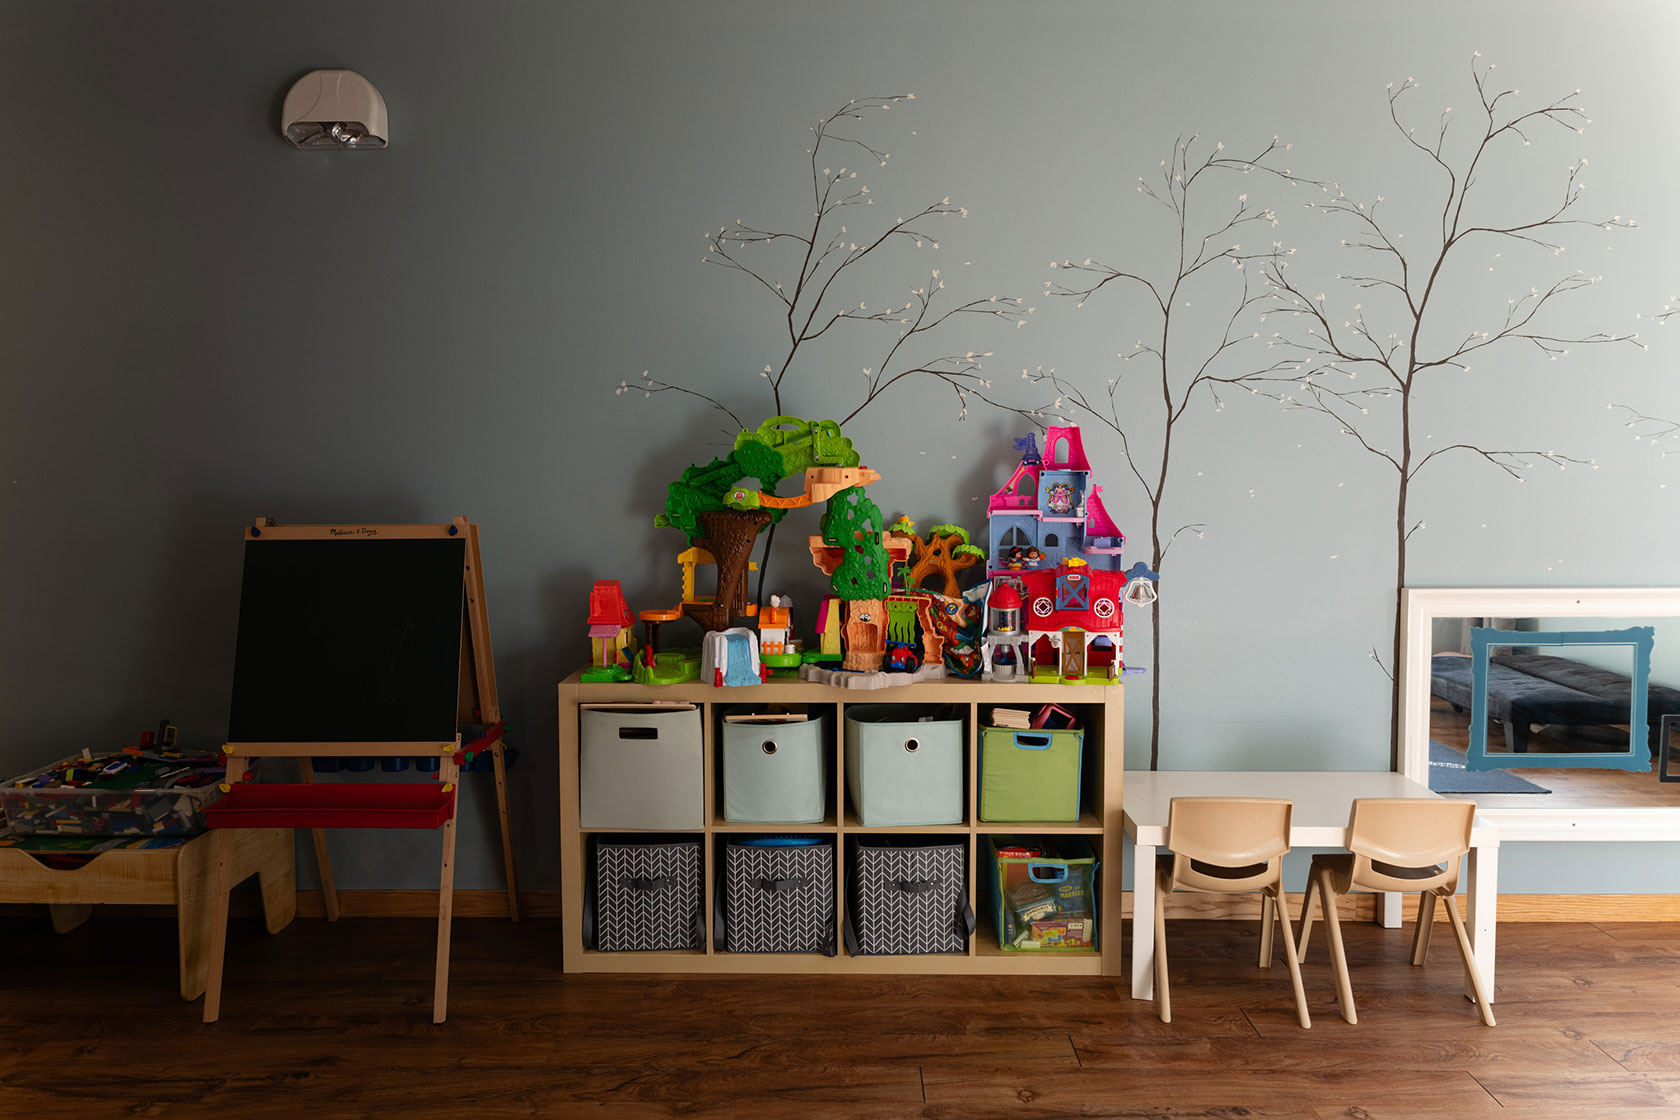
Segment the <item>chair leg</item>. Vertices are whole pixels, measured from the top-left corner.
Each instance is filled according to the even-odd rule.
[[[1304,1028],[1310,1028],[1311,1024],[1298,962],[1293,952],[1286,952],[1284,956],[1288,965],[1294,992],[1300,1025]],[[1274,900],[1274,910],[1282,930],[1285,946],[1292,946],[1295,942],[1286,904],[1282,898],[1281,882],[1277,888],[1279,897]]]
[[[1159,1018],[1164,1023],[1171,1023],[1171,1003],[1168,982],[1168,966],[1165,936],[1164,907],[1165,891],[1161,880],[1158,876],[1155,884],[1154,947],[1155,1002]]]
[[[1412,961],[1413,966],[1423,966],[1426,962],[1430,944],[1437,895],[1429,891],[1422,891],[1420,895],[1417,914],[1417,927],[1414,934]]]
[[[1296,955],[1298,961],[1304,963],[1313,925],[1312,909],[1315,893],[1319,890],[1318,877],[1315,870],[1309,874],[1303,899]]]
[[[1343,1018],[1351,1025],[1358,1022],[1350,981],[1344,945],[1340,929],[1336,897],[1329,880],[1329,871],[1321,872],[1323,878],[1319,885],[1320,895],[1330,947],[1339,1004]]]
[[[1462,918],[1459,914],[1454,898],[1448,896],[1445,901],[1448,914],[1454,930],[1469,982],[1473,991],[1481,1018],[1485,1025],[1492,1026],[1496,1025],[1491,1006],[1483,987],[1481,978]]]
[[[1273,956],[1273,933],[1274,927],[1272,913],[1273,901],[1269,895],[1262,895],[1262,907],[1258,966],[1264,968],[1270,967]]]

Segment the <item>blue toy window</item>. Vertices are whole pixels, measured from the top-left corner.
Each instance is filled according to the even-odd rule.
[[[1057,578],[1057,600],[1056,605],[1058,610],[1074,610],[1081,611],[1088,610],[1090,589],[1088,579],[1082,574],[1069,574]]]

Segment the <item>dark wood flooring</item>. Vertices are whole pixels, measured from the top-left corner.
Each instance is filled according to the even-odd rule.
[[[1444,926],[1427,969],[1406,964],[1410,931],[1346,926],[1360,1024],[1340,1020],[1321,938],[1304,969],[1315,1022],[1308,1032],[1295,1025],[1285,967],[1255,968],[1256,929],[1250,922],[1171,922],[1175,1022],[1165,1025],[1117,979],[563,976],[553,921],[457,920],[449,1023],[429,1022],[432,922],[399,919],[305,920],[270,938],[253,918],[234,920],[222,1022],[206,1027],[176,992],[172,922],[102,915],[61,937],[42,918],[0,918],[0,1115],[8,1118],[213,1117],[300,1120],[372,1116],[490,1120],[503,1117],[942,1117],[1353,1118],[1357,1120],[1680,1116],[1680,924],[1507,924],[1499,930],[1498,1027],[1484,1028],[1461,994],[1462,974]]]

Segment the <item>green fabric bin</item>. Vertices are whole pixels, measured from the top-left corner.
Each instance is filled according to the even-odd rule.
[[[860,823],[866,827],[959,824],[964,823],[964,723],[952,707],[921,708],[911,705],[864,705],[846,707],[845,756],[847,791]]]
[[[980,794],[979,819],[988,822],[1072,822],[1078,820],[1081,784],[1082,729],[1017,729],[986,727],[981,729]]]

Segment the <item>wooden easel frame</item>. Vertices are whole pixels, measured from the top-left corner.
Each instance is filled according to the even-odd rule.
[[[448,524],[382,525],[279,525],[265,517],[246,530],[246,540],[343,540],[347,543],[397,539],[446,539],[464,536],[462,644],[457,697],[457,723],[482,722],[488,729],[501,721],[485,600],[478,526],[457,516]],[[225,744],[230,785],[245,768],[233,765],[234,758],[289,757],[297,759],[301,782],[314,783],[312,757],[340,755],[384,757],[436,756],[441,760],[436,779],[456,798],[442,827],[437,955],[434,985],[434,1023],[446,1019],[448,973],[461,741],[459,734],[450,742],[242,742]],[[232,829],[218,831],[216,900],[203,1022],[210,1023],[218,1019],[226,940],[233,846]],[[517,885],[508,806],[504,744],[499,734],[488,746],[492,756],[506,877],[509,918],[518,921]],[[336,921],[340,913],[324,828],[311,827],[327,918]]]

